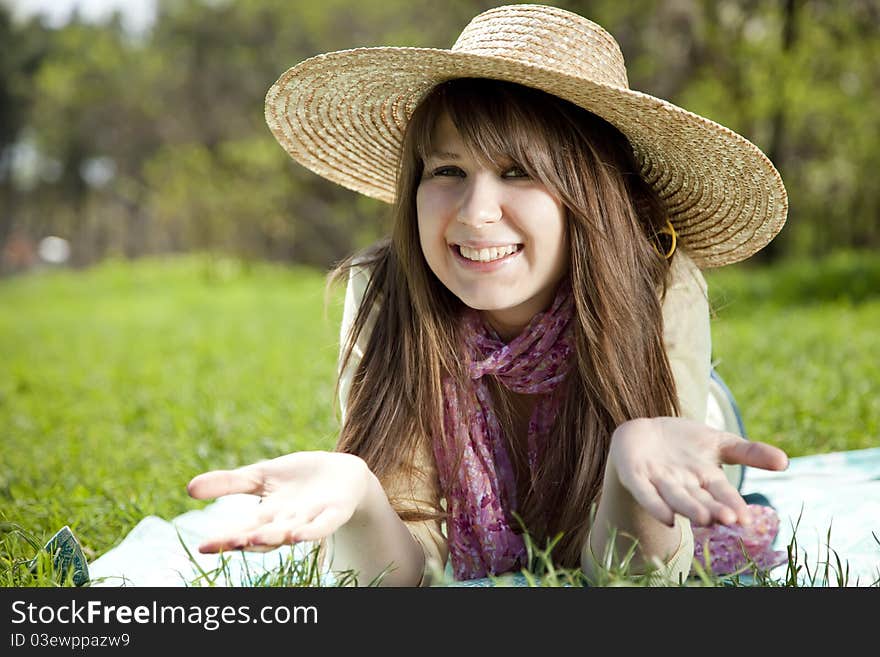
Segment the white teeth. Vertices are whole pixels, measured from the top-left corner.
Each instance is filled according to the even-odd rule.
[[[460,252],[467,259],[476,261],[485,262],[493,261],[517,251],[518,246],[514,244],[502,247],[496,247],[481,249],[474,249],[461,245],[459,246]]]

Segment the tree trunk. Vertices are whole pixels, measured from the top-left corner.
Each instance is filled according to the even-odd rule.
[[[785,170],[786,121],[785,110],[786,91],[784,84],[772,119],[770,143],[767,154],[769,158],[780,172]],[[787,58],[796,41],[796,26],[798,6],[798,0],[783,0],[783,25],[781,51],[783,60]],[[773,240],[757,254],[761,261],[769,263],[778,259],[782,252],[778,238]]]

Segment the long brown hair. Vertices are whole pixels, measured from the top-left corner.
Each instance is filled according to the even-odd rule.
[[[509,157],[561,201],[566,209],[577,360],[564,384],[561,409],[537,477],[535,496],[528,482],[519,481],[520,510],[527,530],[539,546],[561,532],[563,536],[552,553],[555,564],[577,567],[588,529],[590,506],[599,499],[611,434],[618,425],[632,418],[678,414],[675,387],[663,344],[661,304],[670,263],[660,243],[667,218],[660,200],[639,174],[637,162],[627,139],[608,122],[558,97],[514,83],[482,79],[454,79],[436,86],[417,107],[404,135],[391,236],[343,260],[328,276],[328,286],[345,277],[352,266],[367,266],[372,273],[342,358],[343,371],[372,308],[376,308],[375,324],[353,378],[337,450],[360,455],[382,482],[411,475],[417,448],[429,445],[442,424],[441,378],[448,374],[463,382],[458,316],[464,305],[434,276],[421,252],[416,212],[416,194],[437,119],[446,113],[473,154],[483,162],[499,165]],[[488,378],[514,462],[519,472],[526,454],[512,430],[513,409],[499,381]],[[401,511],[403,520],[432,518]]]

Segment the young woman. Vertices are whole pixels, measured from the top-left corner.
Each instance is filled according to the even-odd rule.
[[[780,449],[705,425],[710,366],[708,302],[700,267],[718,266],[746,258],[770,241],[785,221],[786,195],[778,173],[757,147],[729,130],[657,98],[628,89],[620,48],[602,27],[553,6],[518,5],[490,10],[473,18],[452,49],[368,48],[320,55],[284,73],[267,95],[267,120],[278,140],[297,161],[339,184],[394,204],[392,236],[345,260],[330,278],[348,277],[339,384],[343,423],[336,452],[298,452],[233,471],[207,472],[190,481],[189,492],[199,499],[243,491],[263,496],[252,523],[202,544],[200,550],[267,549],[300,541],[324,541],[334,570],[356,570],[362,584],[385,572],[384,585],[427,584],[448,559],[458,580],[506,572],[527,566],[523,530],[540,546],[561,533],[552,555],[556,564],[594,572],[597,557],[638,544],[633,573],[661,564],[661,576],[687,576],[694,555],[693,526],[748,526],[767,517],[746,504],[719,465],[785,469],[788,459]]]

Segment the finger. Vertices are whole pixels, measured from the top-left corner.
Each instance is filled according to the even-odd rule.
[[[312,521],[305,524],[294,534],[297,540],[304,541],[312,541],[319,540],[333,533],[348,520],[340,509],[333,507],[327,507],[316,516]]]
[[[296,537],[296,532],[306,522],[301,518],[294,517],[280,519],[262,526],[247,535],[247,550],[254,550],[273,549],[283,545],[293,544],[301,540]]]
[[[748,511],[748,506],[740,494],[730,483],[723,474],[721,476],[712,479],[704,483],[704,488],[710,492],[715,499],[719,501],[732,510],[735,515],[737,520],[741,525],[745,526],[749,525],[751,521],[751,517]]]
[[[695,486],[688,486],[686,489],[697,501],[707,508],[711,515],[710,524],[713,520],[725,524],[733,524],[737,519],[737,515],[731,508],[721,501],[715,498],[710,491],[704,488]]]
[[[788,467],[788,457],[784,451],[774,446],[758,441],[750,441],[734,434],[723,433],[723,439],[719,447],[719,454],[722,462],[729,464],[740,464],[768,470],[782,471]]]
[[[247,545],[242,548],[242,551],[247,552],[261,553],[268,552],[281,546],[263,545]]]
[[[698,500],[691,495],[685,487],[678,483],[662,480],[655,483],[656,488],[666,503],[674,511],[689,518],[693,523],[704,526],[711,523],[712,516],[709,510]]]
[[[238,493],[262,494],[264,490],[264,477],[258,463],[231,470],[219,470],[203,473],[193,478],[187,485],[187,491],[190,496],[197,499],[215,498],[224,495]]]
[[[654,485],[647,479],[639,477],[635,477],[628,481],[622,482],[636,501],[642,507],[655,518],[666,525],[670,527],[674,526],[674,512],[664,500],[658,492]]]
[[[261,524],[255,523],[251,526],[245,527],[217,536],[205,540],[199,546],[199,552],[204,553],[216,553],[221,551],[240,550],[248,546],[248,535],[261,526]]]
[[[273,508],[271,504],[257,506],[258,511],[255,516],[239,524],[220,535],[208,539],[199,545],[199,551],[205,553],[213,553],[221,551],[247,549],[251,544],[251,536],[261,528],[274,522],[291,519],[295,515],[294,511],[285,513]]]

